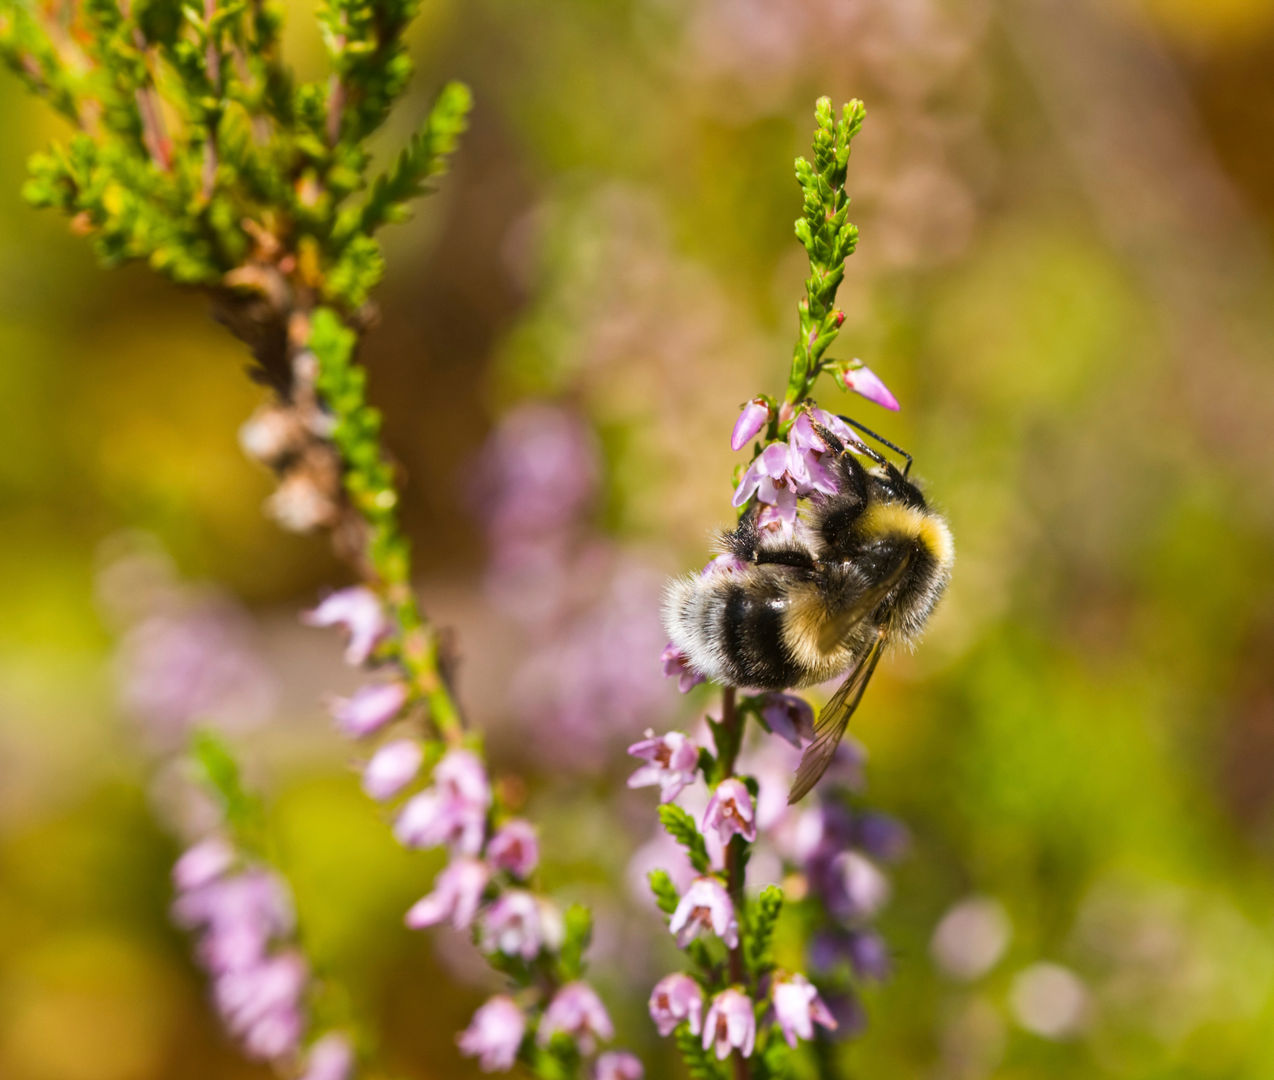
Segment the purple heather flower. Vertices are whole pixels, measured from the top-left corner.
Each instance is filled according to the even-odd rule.
[[[772,733],[782,738],[798,749],[813,738],[813,709],[802,697],[781,693],[767,693],[760,700],[760,714],[764,723]]]
[[[492,794],[485,768],[480,758],[471,751],[463,749],[452,749],[446,753],[435,768],[433,775],[434,784],[453,798],[475,809],[486,810],[492,805]]]
[[[364,768],[362,782],[363,791],[370,797],[378,801],[385,801],[397,795],[416,777],[423,760],[423,748],[413,739],[403,738],[390,741],[378,749]]]
[[[299,1080],[351,1080],[354,1074],[355,1054],[349,1039],[344,1033],[330,1032],[319,1039],[310,1047],[306,1055],[304,1071]]]
[[[612,1051],[602,1054],[594,1065],[593,1080],[644,1080],[644,1066],[632,1053]]]
[[[247,1056],[257,1060],[274,1060],[295,1054],[303,1034],[304,1020],[298,1008],[272,1011],[242,1034],[242,1045]]]
[[[789,501],[794,508],[795,504],[797,479],[790,474],[792,459],[789,446],[784,443],[772,443],[763,450],[748,467],[733,497],[733,505],[740,508],[755,495],[761,503],[777,506]],[[801,467],[798,459],[797,469]]]
[[[172,872],[173,882],[179,892],[187,893],[206,886],[222,876],[235,862],[237,857],[233,847],[222,837],[210,837],[197,843],[185,851],[175,864]]]
[[[478,1058],[480,1067],[487,1072],[505,1071],[513,1067],[526,1030],[526,1018],[512,999],[505,995],[495,995],[476,1011],[467,1029],[457,1037],[458,1046],[465,1055]]]
[[[749,564],[732,553],[722,553],[710,560],[702,569],[701,576],[706,578],[721,575],[737,574],[745,570]]]
[[[427,848],[447,844],[455,854],[476,855],[481,851],[486,829],[486,812],[435,788],[429,788],[411,797],[402,807],[395,820],[393,829],[396,839],[406,847],[414,849]]]
[[[809,412],[802,412],[789,432],[789,471],[797,481],[797,494],[806,495],[816,492],[828,495],[836,493],[837,488],[836,481],[825,465],[823,459],[831,448],[814,429]]]
[[[297,1011],[309,977],[308,967],[303,957],[294,949],[270,956],[256,964],[220,974],[214,983],[214,1000],[231,1033],[242,1035],[268,1020]]]
[[[437,877],[433,890],[409,909],[405,917],[405,924],[412,929],[420,929],[439,924],[450,917],[454,929],[461,930],[471,925],[491,876],[490,868],[480,860],[470,857],[456,857]]]
[[[173,917],[178,924],[188,928],[202,928],[205,932],[198,949],[202,960],[213,973],[231,970],[255,963],[264,955],[271,939],[289,933],[293,925],[293,913],[286,889],[276,875],[262,869],[255,869],[212,882],[200,888],[179,895],[173,906]]]
[[[888,978],[891,970],[891,959],[888,947],[884,939],[874,931],[860,930],[849,933],[847,944],[848,957],[855,973],[860,979],[882,981]]]
[[[701,828],[704,833],[715,828],[722,844],[727,843],[733,835],[742,835],[749,843],[756,840],[755,810],[751,796],[746,786],[741,780],[731,777],[720,782],[713,794],[704,813]]]
[[[670,642],[665,648],[661,656],[664,675],[669,677],[677,676],[680,693],[685,693],[700,683],[706,681],[703,676],[688,666],[688,658]]]
[[[741,991],[731,988],[716,995],[710,1004],[703,1028],[702,1043],[704,1049],[714,1048],[717,1060],[723,1060],[729,1055],[732,1048],[737,1048],[745,1058],[750,1056],[754,1047],[756,1032],[755,1016],[752,1001]]]
[[[757,397],[748,402],[743,408],[734,426],[731,438],[731,449],[737,452],[759,434],[762,429],[769,423],[771,415],[771,407],[764,397]]]
[[[629,746],[627,753],[649,762],[628,777],[628,788],[634,788],[658,784],[660,788],[660,803],[667,803],[676,798],[685,787],[694,781],[699,759],[699,746],[682,732],[672,732],[656,737],[651,729],[647,729],[645,739]]]
[[[855,851],[844,851],[832,858],[828,872],[828,893],[825,901],[833,914],[840,918],[849,920],[872,917],[887,901],[890,894],[888,879],[870,860]]]
[[[796,974],[776,981],[772,991],[772,999],[776,1018],[790,1047],[795,1047],[799,1038],[809,1040],[813,1037],[813,1025],[816,1023],[830,1030],[836,1030],[838,1023],[818,994],[817,989],[802,975]]]
[[[738,924],[733,904],[727,891],[720,881],[713,877],[698,877],[681,898],[670,922],[669,928],[676,938],[679,947],[684,948],[704,929],[712,930],[730,949],[738,945]]]
[[[657,1027],[660,1036],[667,1037],[684,1020],[688,1021],[690,1032],[694,1035],[700,1034],[702,1017],[703,995],[699,984],[691,977],[683,973],[674,973],[663,978],[654,986],[648,1003],[650,1014]]]
[[[910,843],[910,835],[905,825],[887,814],[871,811],[857,814],[851,827],[851,842],[872,857],[885,861],[895,861],[904,855]]]
[[[474,856],[481,851],[485,837],[487,811],[492,802],[492,794],[485,770],[480,759],[468,750],[454,749],[447,752],[435,768],[433,775],[434,785],[409,799],[399,813],[394,826],[395,835],[404,846],[418,849],[446,843],[455,852]]]
[[[609,1040],[613,1035],[613,1025],[602,1003],[593,989],[584,982],[574,981],[560,988],[544,1012],[537,1035],[537,1041],[542,1045],[547,1045],[555,1033],[563,1032],[571,1036],[585,1053],[591,1053],[596,1039]]]
[[[501,826],[487,845],[487,858],[494,867],[507,872],[517,878],[525,879],[534,871],[539,859],[538,839],[534,828],[524,819],[513,819]]]
[[[397,717],[406,703],[408,696],[407,688],[402,682],[391,682],[370,684],[357,689],[352,696],[346,699],[337,699],[332,703],[331,710],[339,730],[348,737],[359,738],[372,734]]]
[[[308,625],[320,627],[339,626],[348,633],[348,642],[345,654],[346,663],[357,666],[366,663],[378,644],[390,633],[391,625],[379,597],[370,589],[363,587],[351,587],[331,593],[315,608],[304,615],[302,620]]]
[[[864,365],[844,371],[841,377],[845,388],[889,410],[898,411],[900,406],[897,400],[883,382],[871,369]]]
[[[554,930],[547,923],[545,906],[530,892],[520,889],[510,889],[501,895],[484,913],[481,920],[481,948],[487,952],[498,952],[511,956],[517,955],[528,961],[534,959],[544,945],[550,944]]]

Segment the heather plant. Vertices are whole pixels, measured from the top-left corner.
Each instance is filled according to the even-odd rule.
[[[412,554],[399,522],[400,482],[381,442],[379,413],[369,405],[357,348],[375,317],[369,295],[384,271],[378,230],[398,220],[441,173],[465,126],[470,93],[458,83],[442,87],[421,127],[387,168],[376,172],[369,146],[412,74],[402,36],[416,8],[410,0],[330,0],[317,13],[331,71],[316,81],[297,80],[280,51],[281,10],[269,3],[219,0],[44,6],[6,0],[0,6],[0,56],[73,127],[70,139],[32,158],[25,196],[34,205],[62,210],[108,266],[140,259],[179,285],[204,291],[224,326],[247,346],[270,397],[240,431],[243,450],[278,476],[267,509],[285,529],[327,532],[357,580],[324,596],[303,621],[344,632],[346,662],[369,678],[331,708],[336,726],[357,747],[364,793],[386,807],[395,838],[407,849],[445,849],[448,861],[429,891],[403,915],[408,928],[449,925],[468,933],[507,986],[478,1010],[458,1046],[490,1072],[520,1063],[540,1078],[642,1076],[636,1057],[608,1047],[616,1034],[608,1011],[585,977],[592,916],[579,904],[562,911],[537,884],[541,837],[532,823],[515,815],[489,773],[481,735],[459,706],[450,650],[412,592]],[[631,781],[660,787],[660,823],[683,848],[695,876],[679,887],[665,870],[650,876],[656,899],[693,970],[666,976],[651,992],[649,1010],[661,1034],[673,1036],[692,1076],[717,1077],[727,1058],[734,1077],[772,1078],[834,1068],[817,1030],[846,1033],[858,1026],[850,980],[885,974],[887,953],[869,925],[888,889],[872,858],[891,859],[902,846],[899,827],[848,802],[858,765],[851,745],[809,809],[767,812],[760,775],[781,739],[797,749],[811,735],[812,709],[800,697],[727,691],[705,735],[649,734],[630,750],[646,762]],[[249,1055],[272,1062],[282,1074],[341,1080],[357,1068],[345,1020],[326,1017],[298,939],[284,880],[269,859],[267,810],[245,791],[228,746],[199,735],[194,754],[220,813],[177,863],[175,918],[194,933],[224,1022]],[[834,304],[858,230],[847,220],[846,169],[864,108],[854,101],[837,118],[826,98],[818,102],[813,160],[796,163],[805,208],[795,230],[811,261],[785,393],[746,403],[730,440],[736,450],[754,443],[754,457],[737,481],[735,506],[761,503],[760,527],[791,530],[801,500],[825,484],[824,444],[810,417],[852,442],[853,432],[810,398],[821,374],[890,409],[897,401],[862,363],[829,356],[845,317]],[[776,881],[751,889],[747,867],[768,826],[790,896]],[[696,681],[673,651],[664,652],[665,669],[688,691]],[[702,779],[706,803],[694,814],[683,805]],[[610,684],[599,684],[590,700],[605,701]],[[730,572],[719,558],[704,573]]]

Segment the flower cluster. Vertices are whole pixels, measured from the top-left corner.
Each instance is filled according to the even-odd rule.
[[[501,815],[482,757],[474,748],[454,742],[432,765],[426,786],[416,784],[436,744],[426,743],[404,722],[412,699],[407,685],[399,678],[368,684],[332,706],[337,727],[351,738],[382,740],[363,765],[362,786],[369,797],[385,803],[402,798],[393,811],[393,835],[407,849],[445,848],[449,860],[434,881],[433,888],[407,911],[403,921],[414,930],[449,924],[457,931],[470,931],[490,962],[522,987],[517,997],[499,993],[483,1005],[457,1040],[462,1053],[475,1057],[486,1072],[508,1070],[520,1056],[542,1053],[589,1057],[615,1035],[609,1015],[594,990],[580,979],[581,955],[589,932],[586,915],[578,908],[564,915],[552,901],[533,890],[530,880],[539,863],[539,837],[529,821]],[[392,628],[379,598],[367,588],[355,587],[332,594],[304,618],[312,625],[342,627],[347,635],[346,661],[356,665],[369,663]],[[597,1056],[593,1064],[597,1077],[640,1077],[641,1065],[632,1056],[611,1051]]]
[[[199,934],[197,956],[212,978],[212,997],[222,1020],[250,1058],[278,1063],[296,1062],[307,1027],[306,998],[310,988],[310,969],[294,938],[295,925],[290,897],[285,882],[265,864],[247,857],[223,836],[213,835],[189,847],[174,866],[173,878],[177,893],[172,910],[175,922]],[[345,1034],[332,1032],[315,1041],[303,1057],[302,1080],[351,1080],[355,1066],[353,1050]]]
[[[799,1039],[811,1040],[815,1024],[834,1030],[838,1023],[812,983],[802,975],[779,972],[769,954],[768,941],[782,903],[782,892],[771,884],[755,902],[746,900],[742,870],[746,848],[757,841],[760,809],[756,780],[733,774],[746,713],[730,709],[734,716],[713,727],[717,751],[714,755],[680,732],[657,737],[650,733],[629,752],[646,763],[630,777],[630,786],[658,786],[661,792],[661,819],[671,835],[685,848],[697,876],[680,892],[665,871],[654,872],[650,881],[678,946],[686,951],[698,969],[693,975],[679,972],[664,977],[652,989],[649,1012],[661,1036],[676,1035],[691,1068],[700,1053],[723,1060],[733,1053],[746,1060],[777,1036],[793,1048]],[[697,819],[676,803],[678,798],[690,794],[701,773],[711,792]]]

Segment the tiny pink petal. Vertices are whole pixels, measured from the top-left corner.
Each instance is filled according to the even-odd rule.
[[[332,703],[331,710],[339,730],[350,738],[361,738],[373,733],[388,724],[400,714],[408,699],[408,690],[402,682],[391,682],[370,684],[359,688],[347,699],[337,699]]]
[[[371,590],[364,587],[351,587],[333,592],[323,599],[318,606],[301,617],[307,625],[319,627],[338,626],[344,629],[349,636],[344,660],[351,665],[361,665],[367,661],[376,647],[390,632],[391,626],[380,598]]]
[[[465,1055],[478,1058],[480,1068],[487,1072],[507,1071],[513,1067],[526,1030],[526,1016],[508,995],[495,995],[477,1010],[466,1030],[457,1037],[458,1046]]]
[[[502,825],[489,842],[487,848],[486,857],[494,867],[505,871],[518,878],[526,878],[534,871],[539,859],[538,839],[534,827],[523,819],[513,819]]]

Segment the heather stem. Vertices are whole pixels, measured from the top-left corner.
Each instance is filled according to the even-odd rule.
[[[728,734],[719,761],[723,779],[733,776],[735,764],[743,733],[743,718],[736,708],[736,688],[724,687],[722,699],[722,730]],[[741,854],[745,841],[742,836],[734,836],[726,846],[725,859],[728,891],[742,926],[745,901]],[[732,984],[745,985],[747,977],[744,950],[744,939],[741,934],[737,944],[729,950],[728,957],[730,980]],[[732,1052],[732,1064],[735,1080],[748,1080],[751,1074],[748,1062],[740,1049]]]

